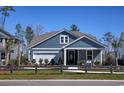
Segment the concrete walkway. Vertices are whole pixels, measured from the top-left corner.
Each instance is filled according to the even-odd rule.
[[[63,70],[66,72],[72,72],[81,73],[85,73],[85,71],[79,70]],[[108,71],[87,71],[87,73],[111,73]],[[113,74],[124,74],[124,72],[113,72]]]

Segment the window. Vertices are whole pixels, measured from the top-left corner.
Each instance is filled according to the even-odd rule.
[[[92,50],[87,50],[87,60],[92,60],[93,55]]]
[[[65,43],[68,43],[68,36],[65,36]]]
[[[0,38],[0,43],[2,43],[2,38]]]
[[[64,37],[61,37],[61,43],[64,43]]]
[[[5,52],[2,52],[1,55],[1,59],[5,59]]]
[[[69,43],[69,39],[68,35],[60,35],[60,44],[65,44]]]
[[[14,50],[11,50],[11,53],[14,53]]]

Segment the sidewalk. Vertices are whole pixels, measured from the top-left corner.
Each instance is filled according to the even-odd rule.
[[[79,70],[65,70],[63,71],[70,72],[83,73],[85,73],[85,71]],[[108,71],[87,71],[87,73],[111,73]],[[124,74],[124,72],[113,72],[113,74]]]

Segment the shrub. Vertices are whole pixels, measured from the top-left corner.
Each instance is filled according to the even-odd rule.
[[[49,61],[48,59],[44,59],[45,64],[47,65]]]
[[[31,64],[35,64],[36,62],[36,60],[34,58],[31,62],[33,63]]]
[[[39,60],[39,64],[42,65],[43,59],[40,58]]]
[[[85,62],[86,61],[82,60],[79,62],[79,65],[83,65]]]
[[[50,63],[53,65],[55,65],[55,60],[53,58]]]
[[[112,57],[114,56],[108,55],[107,54],[105,61],[102,63],[107,66],[113,64],[111,65],[115,65],[115,58]]]
[[[28,56],[24,55],[22,56],[21,57],[21,64],[27,65],[28,63],[27,57]]]
[[[13,65],[17,65],[17,60],[15,59],[11,59],[9,62],[9,64]]]
[[[94,62],[95,66],[99,66],[100,64],[100,62],[98,61],[96,61]]]
[[[6,65],[6,61],[4,60],[2,60],[2,65]]]

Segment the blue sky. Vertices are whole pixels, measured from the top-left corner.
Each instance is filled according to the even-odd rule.
[[[76,24],[80,29],[80,31],[94,35],[98,38],[100,38],[102,37],[104,33],[109,31],[113,33],[114,35],[119,36],[122,31],[124,32],[124,7],[87,7],[81,6],[75,7],[71,6],[67,7],[63,6],[53,7],[54,6],[48,7],[49,6],[43,7],[44,6],[40,7],[36,6],[24,7],[20,6],[22,7],[15,7],[16,12],[12,13],[11,12],[11,16],[7,18],[6,23],[6,29],[12,33],[13,35],[15,32],[15,25],[19,23],[21,24],[24,30],[25,30],[26,26],[31,24],[34,29],[36,26],[36,25],[40,24],[44,27],[44,31],[46,31],[46,32],[59,30],[63,28],[70,29],[70,27],[72,24]]]

